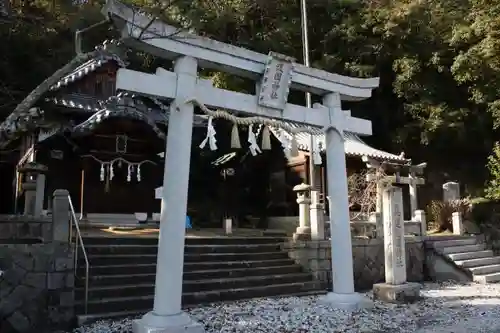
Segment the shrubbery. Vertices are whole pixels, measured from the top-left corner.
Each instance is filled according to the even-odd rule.
[[[452,231],[452,216],[453,212],[460,212],[464,216],[468,216],[470,212],[471,208],[471,203],[469,199],[465,198],[466,199],[455,200],[446,202],[441,200],[435,200],[430,203],[427,210],[427,214],[429,222],[433,222],[436,228],[440,233],[447,230]]]

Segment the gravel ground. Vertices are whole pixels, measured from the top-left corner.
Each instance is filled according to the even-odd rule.
[[[422,292],[423,299],[419,302],[409,305],[394,305],[376,302],[373,308],[352,313],[333,309],[317,303],[318,297],[261,299],[203,307],[189,310],[190,314],[205,325],[206,333],[306,333],[335,333],[339,332],[360,333],[406,332],[425,333],[477,333],[481,332],[500,333],[500,284],[485,285],[471,284],[461,285],[447,283],[443,284],[424,284]],[[131,318],[120,321],[104,321],[76,329],[73,333],[131,333]]]

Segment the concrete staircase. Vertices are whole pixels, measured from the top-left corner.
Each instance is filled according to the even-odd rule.
[[[446,257],[458,267],[464,270],[471,276],[473,281],[480,283],[490,283],[500,281],[500,256],[494,256],[493,251],[487,249],[485,243],[479,243],[476,237],[465,237],[460,239],[435,241],[433,246],[437,252]]]
[[[187,307],[203,303],[238,300],[257,297],[318,294],[324,292],[314,280],[311,275],[302,271],[300,267],[280,248],[285,239],[277,237],[238,238],[234,237],[215,237],[213,238],[186,238],[183,291],[183,306]],[[75,309],[79,323],[105,318],[139,315],[151,310],[153,305],[157,251],[157,238],[124,237],[108,238],[102,237],[84,238],[84,243],[89,257],[90,265],[88,313],[84,312],[84,296],[85,264],[80,255],[79,261],[75,295],[77,302]]]

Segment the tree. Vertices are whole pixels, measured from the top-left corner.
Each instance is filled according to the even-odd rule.
[[[500,145],[497,141],[493,148],[492,154],[488,158],[488,167],[491,177],[488,183],[488,186],[486,190],[487,197],[491,199],[498,200],[500,199]]]
[[[494,142],[499,140],[497,127],[500,123],[500,75],[499,3],[483,0],[402,0],[326,1],[308,0],[311,58],[313,66],[341,74],[357,76],[380,76],[381,84],[372,98],[364,102],[346,106],[355,114],[373,120],[374,137],[367,140],[379,147],[396,152],[404,151],[416,161],[427,161],[429,183],[438,185],[445,180],[460,179],[472,194],[480,192],[489,175],[486,163]],[[74,57],[74,31],[102,20],[99,1],[76,2],[64,0],[42,0],[15,5],[12,11],[21,19],[9,24],[0,25],[0,43],[9,46],[0,56],[0,114],[7,114],[37,85]],[[302,59],[299,0],[195,0],[145,1],[129,0],[134,4],[169,22],[218,40],[265,53],[272,50]],[[243,79],[206,71],[205,75],[214,77],[219,86],[242,91],[253,91],[253,84]],[[162,61],[141,53],[131,56],[134,68],[146,70],[151,67],[162,65]],[[86,33],[84,41],[87,50],[103,41],[103,33],[112,33],[103,28]],[[291,91],[290,101],[303,104],[304,93]]]

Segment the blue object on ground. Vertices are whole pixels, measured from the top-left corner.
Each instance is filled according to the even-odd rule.
[[[190,229],[192,228],[191,221],[189,216],[186,216],[186,223],[185,227],[186,229]]]

